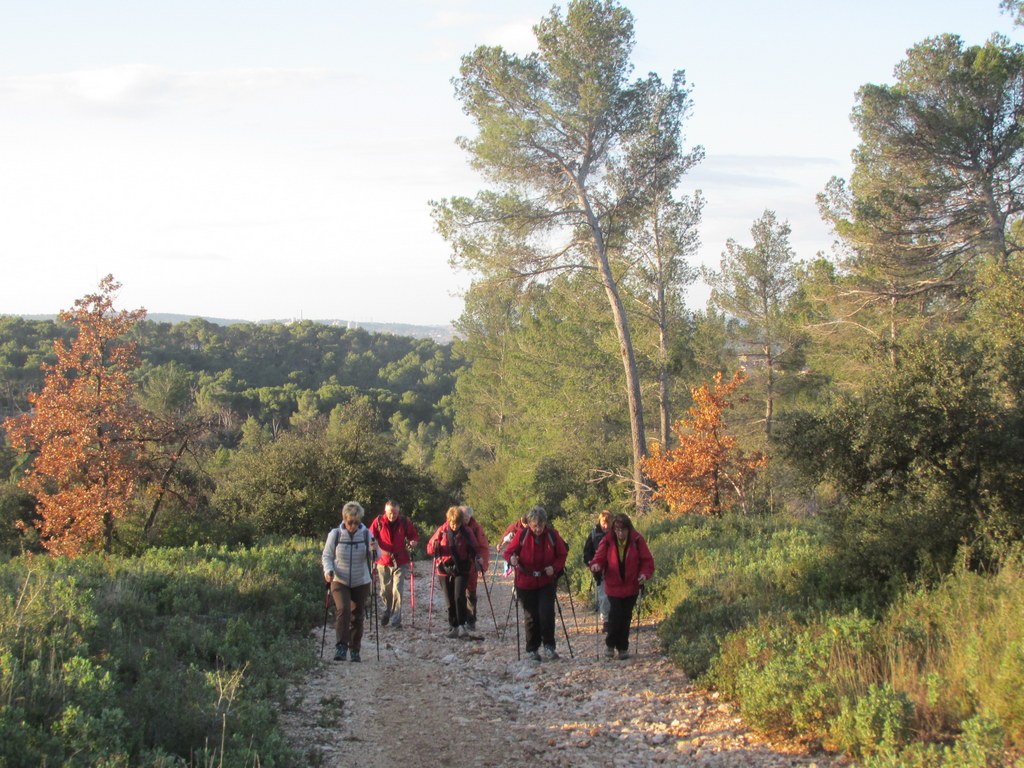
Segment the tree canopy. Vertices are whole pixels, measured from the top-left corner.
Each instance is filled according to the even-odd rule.
[[[683,152],[681,127],[691,105],[684,75],[677,71],[667,84],[654,74],[632,82],[633,17],[626,8],[608,0],[571,0],[564,16],[555,8],[536,25],[537,52],[522,57],[498,47],[481,46],[463,58],[455,94],[478,129],[477,136],[459,141],[490,187],[472,199],[457,197],[433,204],[438,228],[453,246],[453,262],[487,279],[514,280],[523,284],[573,270],[590,276],[603,290],[618,342],[632,436],[633,468],[637,504],[645,503],[639,459],[647,452],[642,397],[631,328],[615,264],[628,234],[654,199],[671,191],[687,169],[699,160],[703,151]]]

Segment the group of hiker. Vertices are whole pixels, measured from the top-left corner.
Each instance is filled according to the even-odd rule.
[[[353,500],[343,505],[340,525],[329,532],[322,554],[323,575],[335,608],[335,660],[359,662],[364,628],[376,572],[383,609],[379,623],[399,630],[402,626],[403,597],[411,572],[411,554],[420,537],[414,523],[402,515],[398,501],[388,500],[382,512],[367,527],[363,522],[365,510]],[[525,647],[527,658],[536,661],[558,659],[555,616],[557,583],[564,573],[569,549],[541,506],[537,506],[508,526],[497,549],[506,564],[506,574],[514,574],[514,602],[524,610]],[[584,544],[583,559],[594,579],[607,659],[629,657],[629,630],[634,608],[645,583],[653,576],[654,560],[643,536],[635,530],[628,515],[603,510]],[[477,625],[477,587],[483,581],[485,591],[490,549],[485,532],[469,506],[451,506],[444,520],[426,542],[426,553],[433,558],[434,583],[442,589],[446,602],[449,638],[472,637]]]

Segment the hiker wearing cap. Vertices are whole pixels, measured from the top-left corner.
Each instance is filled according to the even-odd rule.
[[[410,568],[410,552],[420,538],[414,524],[401,514],[399,502],[392,500],[387,500],[383,513],[375,518],[369,528],[379,548],[379,555],[376,561],[376,566],[381,588],[381,596],[384,606],[380,624],[397,629],[402,627],[402,602],[404,587]]]
[[[546,511],[540,505],[532,508],[526,516],[527,527],[511,540],[504,553],[504,558],[515,570],[515,589],[525,614],[526,651],[529,659],[541,661],[541,645],[545,659],[558,659],[555,643],[555,619],[556,583],[564,568],[568,551],[565,543],[555,529],[548,524]]]
[[[652,577],[655,567],[653,557],[643,536],[635,530],[628,515],[620,513],[613,517],[611,527],[613,535],[604,536],[590,565],[592,573],[603,573],[605,590],[609,601],[609,615],[606,639],[606,658],[626,659],[629,655],[629,632],[633,609],[644,584]]]

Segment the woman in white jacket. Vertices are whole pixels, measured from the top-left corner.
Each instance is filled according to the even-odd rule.
[[[335,631],[336,643],[335,661],[345,661],[347,656],[353,662],[359,662],[361,642],[363,634],[365,612],[370,598],[374,540],[367,527],[361,523],[365,511],[358,502],[350,501],[342,508],[342,524],[329,533],[322,554],[322,562],[325,581],[329,584],[336,611]]]

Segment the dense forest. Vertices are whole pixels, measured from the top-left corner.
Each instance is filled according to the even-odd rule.
[[[817,201],[837,240],[833,251],[798,260],[789,225],[770,208],[727,243],[716,270],[694,267],[704,202],[685,176],[704,156],[682,140],[692,100],[683,72],[631,80],[632,15],[615,1],[575,0],[537,25],[538,54],[524,58],[486,45],[464,56],[455,95],[478,131],[461,143],[489,185],[476,196],[434,201],[433,214],[458,266],[474,276],[451,345],[311,323],[217,326],[199,319],[175,324],[149,322],[142,311],[114,307],[118,285],[112,276],[53,322],[0,317],[0,391],[6,436],[0,451],[0,533],[12,595],[36,554],[155,558],[157,548],[265,544],[289,535],[317,541],[350,497],[374,512],[393,496],[424,530],[453,502],[467,502],[493,533],[536,503],[547,508],[575,554],[599,509],[628,510],[649,541],[659,567],[651,589],[665,647],[690,675],[737,702],[745,719],[764,730],[794,733],[873,765],[1012,766],[1024,749],[1024,265],[1024,47],[1000,36],[972,45],[952,34],[920,41],[895,66],[892,85],[864,84],[851,107],[858,138],[851,178],[828,181]],[[686,307],[686,288],[701,275],[713,289],[707,308]],[[33,684],[28,666],[0,679],[8,689]],[[45,725],[61,707],[52,703],[22,717]],[[1003,6],[1024,24],[1024,5],[1004,0]],[[583,593],[590,579],[575,573],[573,584]],[[0,733],[14,732],[9,710]],[[40,740],[39,755],[60,753]],[[83,646],[89,665],[104,663]]]

